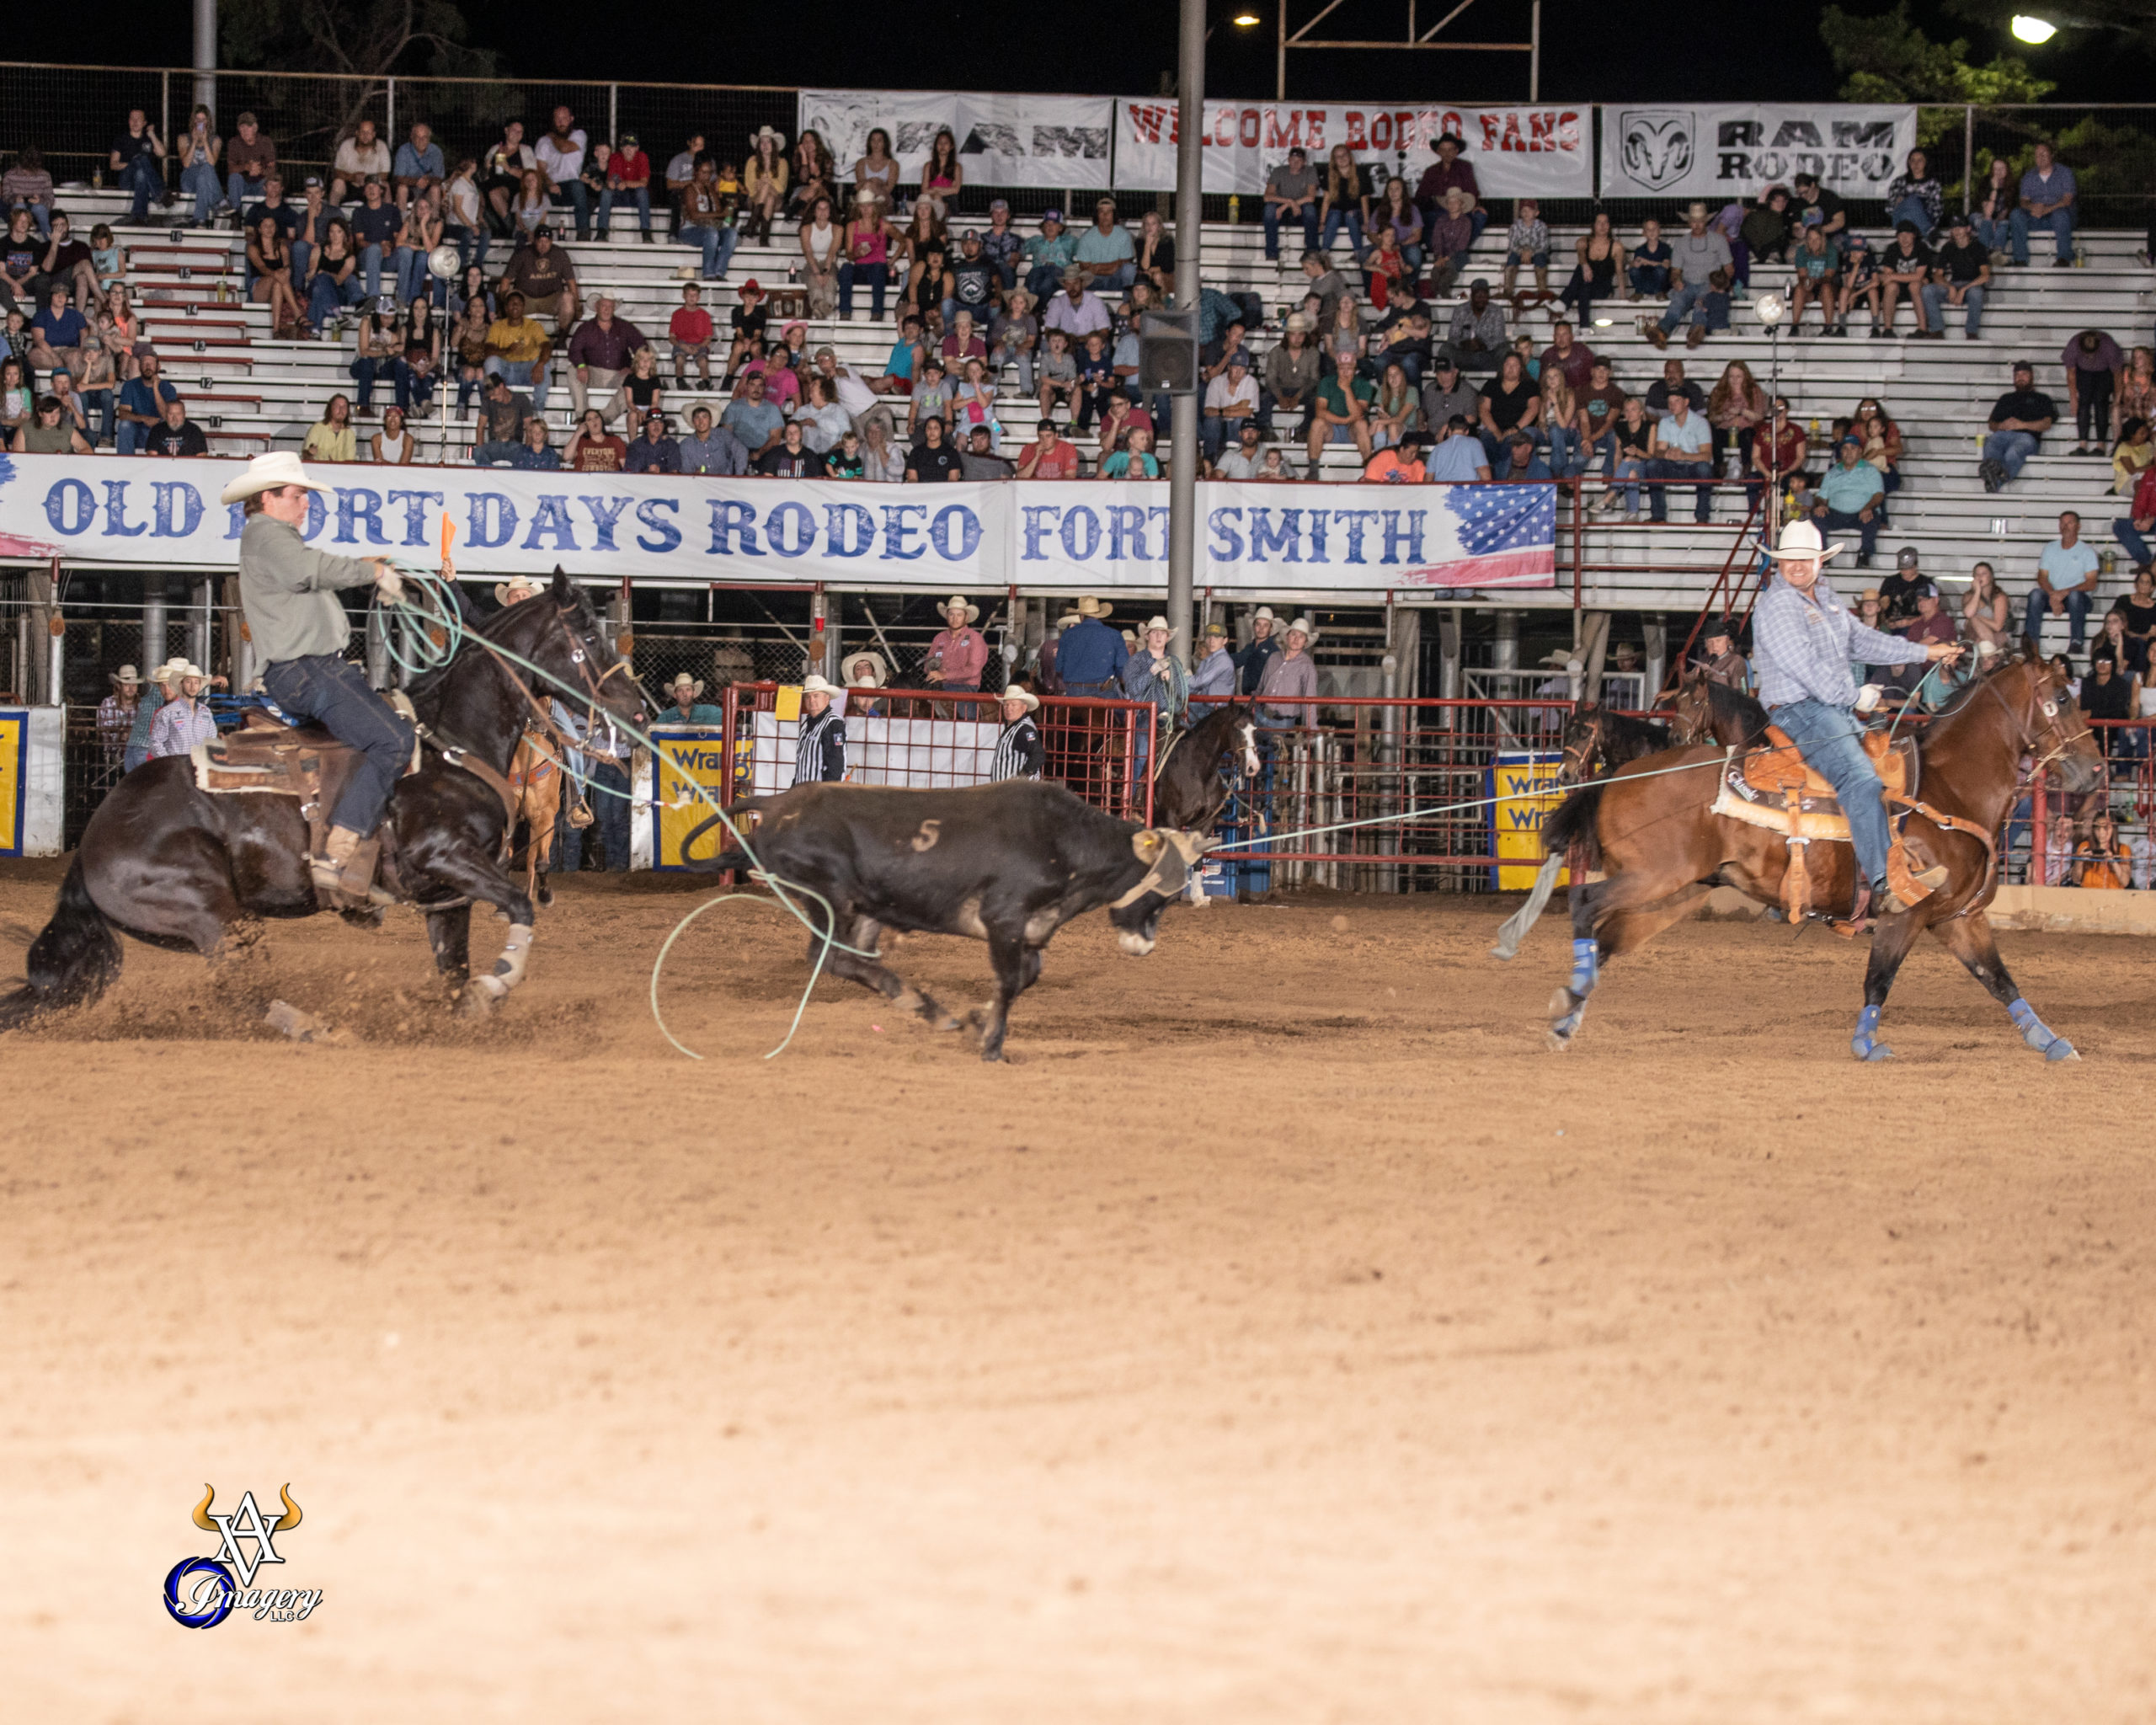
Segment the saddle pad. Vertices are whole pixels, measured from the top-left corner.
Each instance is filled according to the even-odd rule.
[[[1761,788],[1749,777],[1751,758],[1732,745],[1727,751],[1712,814],[1799,839],[1849,842],[1849,824],[1830,788],[1817,797],[1800,789]]]
[[[198,789],[214,794],[255,793],[304,797],[312,795],[320,781],[320,755],[312,748],[289,746],[273,751],[248,752],[234,760],[227,756],[219,741],[196,744],[189,753]]]

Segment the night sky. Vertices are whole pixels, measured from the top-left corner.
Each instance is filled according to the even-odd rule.
[[[923,9],[802,0],[772,5],[638,6],[628,9],[576,0],[464,0],[473,42],[502,51],[513,75],[727,83],[1057,90],[1102,94],[1150,94],[1175,61],[1177,8],[1164,0],[1081,0],[1067,8],[970,0]],[[1542,93],[1545,100],[1831,99],[1838,81],[1816,29],[1817,8],[1767,5],[1734,8],[1724,0],[1663,0],[1586,6],[1572,0],[1546,0]],[[1508,54],[1290,54],[1289,97],[1462,101],[1522,99],[1526,93],[1526,57]],[[11,20],[8,57],[184,65],[191,56],[189,8],[124,0],[83,0],[65,8],[31,8]],[[1209,83],[1214,94],[1268,98],[1273,92],[1273,0],[1257,0],[1262,28],[1238,32],[1225,21],[1241,7],[1209,0],[1219,23],[1211,45]],[[2072,99],[2145,99],[2148,62],[2096,44],[2070,52],[2022,50]],[[1388,37],[1403,29],[1406,0],[1348,0],[1318,29],[1342,37]],[[1525,40],[1527,0],[1477,0],[1446,32],[1465,40]],[[1919,0],[1914,14],[1935,40],[1970,35],[1983,61],[2004,45]],[[1291,21],[1310,19],[1321,0],[1295,0]],[[1437,0],[1419,0],[1425,24],[1443,14]]]

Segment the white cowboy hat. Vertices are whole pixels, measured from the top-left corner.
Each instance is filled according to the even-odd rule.
[[[872,651],[863,651],[843,655],[840,667],[852,687],[882,687],[888,682],[888,665],[880,654]],[[870,669],[865,676],[856,676],[856,670],[865,662]]]
[[[1085,595],[1077,601],[1076,611],[1081,617],[1100,620],[1107,618],[1112,613],[1112,607],[1092,595]]]
[[[693,679],[688,672],[684,671],[678,674],[673,681],[666,686],[666,692],[670,693],[686,686],[690,690],[691,698],[702,695],[706,686],[702,681]]]
[[[1308,617],[1298,616],[1287,625],[1286,633],[1303,633],[1306,638],[1306,644],[1314,644],[1318,637],[1318,631]]]
[[[766,124],[761,126],[750,136],[750,141],[753,146],[766,137],[772,139],[783,149],[785,143],[785,135]]]
[[[536,595],[541,590],[536,583],[526,577],[519,576],[496,585],[492,590],[497,603],[505,607]]]
[[[1571,668],[1581,663],[1577,656],[1575,649],[1558,649],[1545,654],[1538,662],[1542,666],[1552,668]]]
[[[801,686],[803,694],[821,694],[835,697],[846,692],[843,689],[831,683],[818,674],[812,673],[805,677]]]
[[[1083,620],[1081,613],[1074,608],[1058,617],[1054,625],[1059,630],[1074,626]]]
[[[1776,560],[1808,560],[1822,563],[1838,554],[1846,548],[1844,545],[1823,546],[1818,529],[1809,521],[1800,520],[1789,522],[1784,527],[1773,555]]]
[[[206,680],[206,674],[199,667],[183,658],[176,657],[160,668],[156,680],[160,682],[169,682],[190,678]]]
[[[947,615],[953,608],[961,608],[964,611],[966,622],[969,623],[977,619],[980,613],[979,606],[966,600],[961,595],[953,595],[938,608],[941,612]]]
[[[1127,647],[1134,648],[1138,643],[1138,638],[1134,631],[1126,628],[1119,633]]]
[[[1040,705],[1039,698],[1033,692],[1015,683],[1006,687],[1000,698],[1004,703],[1022,702],[1029,713],[1037,710]]]
[[[1149,634],[1155,630],[1163,631],[1172,637],[1177,631],[1171,626],[1165,617],[1156,614],[1149,620],[1145,626],[1145,633]]]
[[[219,500],[226,505],[238,503],[270,489],[295,485],[312,491],[326,493],[334,489],[309,478],[296,452],[280,450],[253,457],[244,473],[225,486]]]
[[[674,280],[683,282],[696,282],[702,280],[699,266],[691,264],[677,267],[674,272]]]
[[[142,680],[136,665],[130,663],[123,665],[116,672],[109,674],[109,681],[124,683],[140,683]]]
[[[1277,621],[1275,614],[1269,606],[1260,605],[1253,615],[1253,620]]]

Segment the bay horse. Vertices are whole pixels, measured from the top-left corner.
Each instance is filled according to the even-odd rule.
[[[2103,782],[2103,756],[2059,670],[2029,658],[2015,658],[1973,681],[1920,737],[1920,807],[1908,814],[1903,833],[1913,869],[1944,865],[1948,882],[1904,912],[1881,915],[1876,922],[1852,1053],[1867,1061],[1892,1057],[1875,1033],[1895,975],[1921,931],[1930,930],[2006,1009],[2026,1043],[2053,1061],[2079,1058],[2070,1043],[2043,1025],[2004,968],[1984,911],[1997,886],[1996,839],[2018,790],[2017,763],[2025,753],[2039,769],[2052,765],[2070,792],[2088,792]],[[1711,886],[1723,884],[1769,905],[1780,902],[1790,852],[1781,834],[1712,814],[1725,756],[1723,749],[1693,747],[1642,759],[1625,775],[1576,789],[1544,826],[1545,843],[1553,856],[1572,850],[1604,879],[1576,887],[1572,895],[1574,966],[1570,982],[1554,996],[1547,1041],[1555,1050],[1571,1047],[1604,964],[1635,948],[1687,914]],[[1854,853],[1846,842],[1810,845],[1814,905],[1849,905],[1855,888]]]
[[[1254,778],[1259,772],[1254,706],[1248,701],[1233,699],[1180,733],[1169,743],[1154,784],[1153,824],[1188,831],[1210,831],[1230,794],[1225,769],[1230,756],[1240,748],[1244,772]]]
[[[482,1015],[522,980],[535,909],[501,861],[506,817],[502,795],[482,777],[444,757],[466,752],[505,778],[526,727],[544,716],[547,693],[638,723],[646,703],[587,597],[558,569],[550,589],[471,628],[455,659],[408,690],[431,753],[419,771],[398,779],[384,819],[384,847],[410,900],[424,912],[438,969],[461,990],[463,1010]],[[27,951],[25,983],[0,1001],[0,1029],[16,1028],[44,1012],[98,1000],[121,969],[117,928],[150,945],[216,958],[244,941],[254,919],[307,917],[321,908],[309,866],[310,831],[298,798],[274,794],[211,794],[197,788],[191,760],[179,756],[149,761],[125,776],[90,817],[51,920]],[[475,900],[496,906],[512,925],[495,972],[467,989],[471,905]],[[488,642],[537,664],[566,688],[532,692],[530,675],[488,650]],[[348,921],[379,921],[376,911],[348,912]]]
[[[1684,676],[1670,703],[1672,740],[1677,744],[1703,743],[1710,738],[1726,746],[1752,747],[1763,744],[1769,719],[1766,709],[1754,697],[1694,670]]]
[[[1694,673],[1684,678],[1670,705],[1672,718],[1668,723],[1634,717],[1591,699],[1582,699],[1568,718],[1561,739],[1563,756],[1556,777],[1560,784],[1577,784],[1610,775],[1628,763],[1673,746],[1713,740],[1740,747],[1753,746],[1764,738],[1769,718],[1764,708],[1748,694]]]

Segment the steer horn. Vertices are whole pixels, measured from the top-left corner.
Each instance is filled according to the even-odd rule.
[[[205,1496],[193,1511],[192,1521],[204,1530],[213,1532],[219,1531],[217,1525],[210,1517],[207,1512],[214,1498],[214,1487],[205,1485]]]
[[[299,1525],[302,1519],[302,1511],[289,1494],[289,1482],[280,1491],[286,1512],[273,1525],[273,1531],[286,1531]]]

